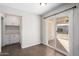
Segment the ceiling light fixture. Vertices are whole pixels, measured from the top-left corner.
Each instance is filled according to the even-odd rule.
[[[40,6],[46,6],[48,4],[46,3],[40,3]]]

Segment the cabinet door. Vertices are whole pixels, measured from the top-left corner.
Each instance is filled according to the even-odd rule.
[[[8,15],[6,15],[5,20],[5,24],[8,25],[14,25],[18,26],[20,23],[20,18],[16,16]]]
[[[19,36],[16,34],[11,34],[11,37],[10,44],[18,43],[19,41]]]
[[[20,39],[19,34],[15,34],[15,40],[16,42],[20,42]]]
[[[7,45],[8,45],[10,40],[10,35],[9,34],[5,34],[5,36],[2,43],[4,45],[2,46]]]

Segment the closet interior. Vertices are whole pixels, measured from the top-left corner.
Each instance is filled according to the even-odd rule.
[[[2,47],[4,47],[4,46],[13,44],[17,43],[21,44],[21,17],[19,16],[12,15],[8,14],[4,14],[4,17],[2,19]]]

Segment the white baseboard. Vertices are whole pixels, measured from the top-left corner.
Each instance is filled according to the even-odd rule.
[[[22,46],[23,49],[26,48],[33,46],[40,44],[42,44],[40,42],[38,43],[32,44],[30,45]]]

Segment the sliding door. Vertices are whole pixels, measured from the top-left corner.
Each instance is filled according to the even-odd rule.
[[[73,49],[73,9],[71,10],[69,10],[58,14],[45,19],[45,26],[46,24],[45,29],[46,30],[45,33],[46,37],[45,35],[46,39],[46,44],[51,47],[52,47],[57,50],[66,55],[70,55],[68,54],[72,53]]]
[[[68,10],[70,11],[66,11],[56,15],[55,18],[56,16],[56,47],[59,51],[63,52],[63,53],[68,55],[70,52],[70,43],[72,43],[70,35],[72,35],[71,32],[72,34],[71,30],[72,32],[72,26],[71,28],[72,24],[72,21],[71,16],[73,19],[72,14],[73,16],[72,11],[73,10]]]
[[[56,37],[57,35],[56,44],[56,48],[64,52],[67,52],[68,54],[69,50],[69,16],[67,15],[68,16],[64,15],[59,16],[56,20]]]
[[[55,43],[56,45],[55,40],[56,37],[55,32],[55,26],[56,22],[54,17],[50,17],[52,18],[48,18],[48,23],[47,21],[48,25],[48,45],[49,45],[55,48]]]

